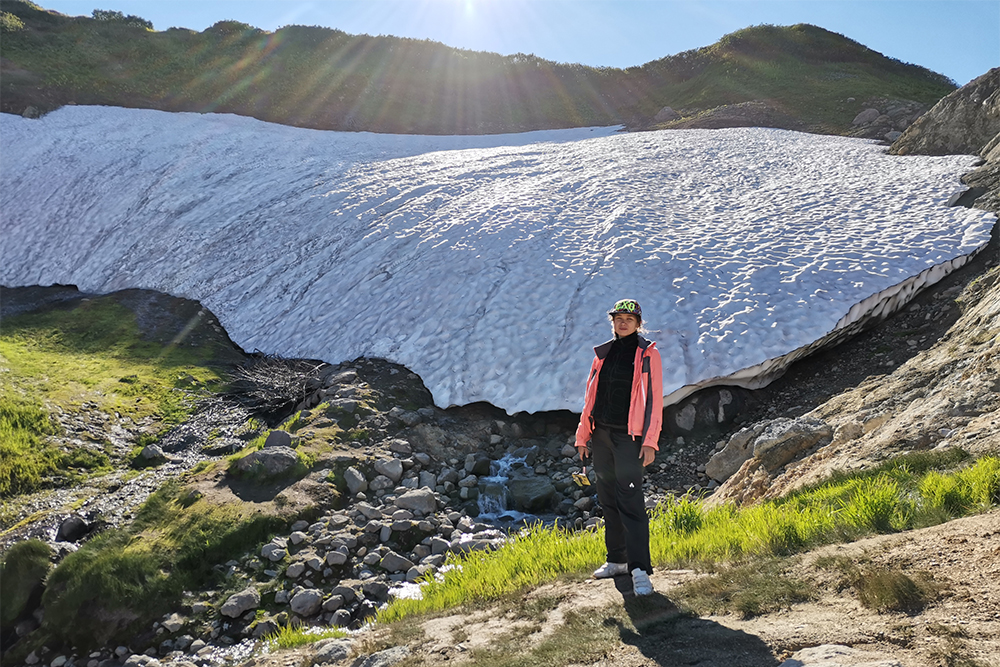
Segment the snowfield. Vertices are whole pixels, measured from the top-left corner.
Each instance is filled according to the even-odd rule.
[[[766,381],[797,355],[885,309],[899,308],[918,285],[938,279],[988,242],[995,215],[947,205],[975,157],[892,157],[869,141],[756,128],[624,134],[596,128],[478,137],[392,136],[297,129],[234,116],[182,114],[100,107],[65,107],[37,121],[0,114],[2,237],[0,283],[9,286],[62,283],[101,293],[137,286],[199,300],[217,315],[234,340],[246,349],[338,362],[364,355],[388,358],[419,373],[440,407],[485,400],[510,412],[580,408],[593,346],[611,336],[605,313],[617,298],[636,297],[663,358],[664,391],[673,402],[699,386],[725,381],[751,386]]]

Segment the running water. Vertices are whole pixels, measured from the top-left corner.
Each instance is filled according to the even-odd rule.
[[[480,492],[478,500],[479,518],[493,520],[509,518],[519,522],[530,515],[525,514],[508,508],[509,495],[507,486],[509,481],[509,475],[516,465],[525,463],[526,457],[509,454],[505,454],[501,459],[491,462],[490,476],[480,478]]]

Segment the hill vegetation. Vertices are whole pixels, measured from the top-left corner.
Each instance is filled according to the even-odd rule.
[[[580,126],[625,124],[632,128],[649,128],[656,113],[666,105],[689,117],[723,105],[760,101],[800,129],[829,133],[846,133],[864,101],[875,97],[908,100],[929,106],[955,88],[954,82],[927,69],[888,58],[845,37],[811,25],[749,27],[725,36],[716,44],[625,69],[554,63],[530,54],[503,55],[452,48],[435,42],[386,36],[351,35],[335,29],[292,24],[270,33],[236,21],[221,21],[200,33],[179,27],[155,32],[145,19],[111,10],[95,10],[93,17],[68,17],[23,0],[2,0],[2,111],[20,114],[29,106],[42,113],[66,104],[96,104],[178,111],[237,113],[267,121],[311,128],[406,133],[478,134]]]

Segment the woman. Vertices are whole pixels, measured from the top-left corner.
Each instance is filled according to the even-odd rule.
[[[622,299],[607,313],[612,323],[614,339],[595,348],[595,356],[587,383],[584,406],[576,436],[576,444],[581,460],[592,454],[596,473],[598,498],[604,513],[607,562],[594,572],[594,578],[606,578],[631,573],[634,595],[648,595],[654,592],[648,575],[652,573],[649,543],[649,520],[645,509],[642,487],[643,469],[654,461],[662,422],[662,370],[661,359],[654,343],[640,336],[642,319],[640,304],[632,299]]]

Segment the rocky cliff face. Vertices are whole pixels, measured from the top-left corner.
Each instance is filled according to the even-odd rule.
[[[892,145],[890,153],[898,155],[913,155],[978,154],[988,144],[1000,133],[1000,68],[993,69],[943,98],[927,113],[910,126]]]

